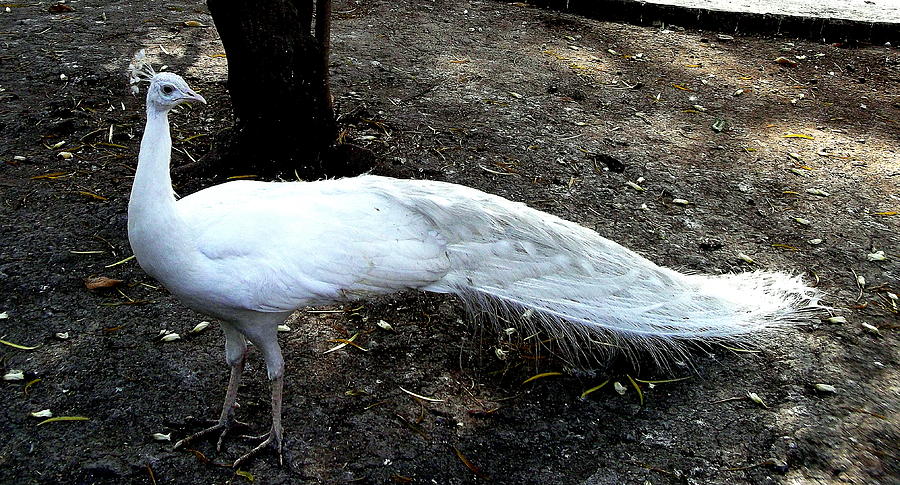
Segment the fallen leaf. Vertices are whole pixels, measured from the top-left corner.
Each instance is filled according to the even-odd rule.
[[[795,67],[799,64],[797,61],[784,57],[779,57],[774,60],[775,64],[776,63],[789,66],[791,67]]]
[[[92,277],[85,278],[84,282],[86,289],[92,290],[102,288],[111,288],[123,283],[123,280],[114,279],[103,276],[94,276]]]
[[[489,478],[485,474],[466,457],[457,447],[453,446],[452,448],[455,454],[466,467],[474,474],[478,477],[486,480]]]
[[[6,345],[15,348],[22,350],[33,350],[39,347],[37,346],[26,346],[14,343],[4,340],[0,339],[0,344]]]
[[[861,326],[871,333],[880,335],[881,333],[879,328],[875,326],[865,322],[864,321],[861,325]]]
[[[252,473],[247,471],[244,471],[239,469],[235,471],[235,474],[241,476],[245,478],[250,482],[253,482],[255,479]]]
[[[636,190],[641,192],[645,191],[645,189],[639,185],[631,181],[626,181],[626,185]]]
[[[754,402],[758,404],[764,408],[768,408],[768,407],[765,403],[756,393],[752,392],[748,392],[748,398]]]
[[[533,376],[527,379],[520,384],[523,385],[527,383],[541,378],[562,375],[562,373],[560,372],[548,372],[544,373],[541,373]]]
[[[76,9],[64,3],[57,3],[47,8],[50,13],[65,13],[72,12]]]
[[[444,400],[443,399],[439,399],[427,397],[407,390],[402,387],[398,386],[400,390],[414,397],[430,402],[444,402]]]
[[[79,416],[60,416],[58,417],[53,417],[42,421],[36,424],[36,426],[40,426],[47,423],[61,421],[86,421],[91,418]]]
[[[609,383],[609,379],[607,379],[607,380],[598,385],[586,390],[581,394],[581,398],[583,399],[584,398],[588,395],[602,388],[608,384]]]
[[[180,334],[176,333],[167,333],[161,337],[161,341],[166,342],[170,342],[178,340],[182,339],[181,338]]]
[[[24,371],[20,370],[9,370],[3,377],[3,381],[19,381],[24,380]]]

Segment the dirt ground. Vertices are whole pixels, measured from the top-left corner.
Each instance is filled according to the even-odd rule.
[[[583,370],[493,330],[479,331],[454,300],[436,295],[405,294],[352,306],[300,311],[281,340],[287,364],[284,417],[286,466],[267,454],[237,473],[221,464],[240,456],[253,442],[233,438],[219,454],[211,441],[179,453],[153,433],[182,437],[218,415],[227,380],[220,333],[214,325],[199,334],[188,333],[203,317],[185,309],[129,260],[125,209],[143,125],[143,98],[129,95],[124,67],[138,47],[188,80],[211,104],[172,115],[175,167],[201,155],[231,123],[224,54],[205,8],[182,0],[155,2],[82,0],[58,8],[47,2],[0,5],[0,222],[0,339],[32,350],[0,345],[2,373],[23,370],[23,380],[2,381],[0,396],[0,483],[117,483],[308,483],[474,483],[539,484],[900,483],[898,407],[897,294],[900,271],[900,53],[895,47],[826,45],[786,38],[726,37],[669,26],[637,27],[492,1],[341,0],[334,7],[333,85],[345,138],[379,154],[378,174],[452,181],[496,193],[586,225],[664,265],[709,273],[762,269],[802,273],[822,290],[839,320],[821,319],[788,331],[752,354],[716,347],[694,352],[690,364],[676,359],[665,372],[644,361],[614,359]],[[269,427],[268,389],[260,356],[252,352],[238,413],[258,433]],[[87,290],[83,279],[98,275],[125,281],[115,289]],[[90,420],[42,422],[28,414],[45,409]],[[359,346],[323,353],[356,333]],[[186,193],[202,183],[175,178],[177,189]],[[160,330],[181,333],[182,340],[161,342]],[[400,387],[441,401],[417,401]],[[582,398],[583,392],[609,379],[608,385]],[[544,371],[561,374],[522,382]],[[630,382],[690,377],[667,383]],[[817,390],[816,384],[834,385],[836,392]]]

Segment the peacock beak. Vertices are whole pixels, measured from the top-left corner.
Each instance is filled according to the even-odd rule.
[[[205,98],[201,95],[197,93],[192,90],[187,90],[187,96],[183,100],[189,102],[199,102],[203,104],[207,104]]]

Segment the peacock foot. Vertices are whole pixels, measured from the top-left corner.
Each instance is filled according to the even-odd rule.
[[[261,436],[254,437],[250,436],[244,436],[250,439],[264,439],[261,443],[237,459],[233,464],[233,468],[237,468],[267,448],[273,448],[277,454],[279,461],[279,465],[283,466],[282,437],[282,431],[273,427],[269,432]]]
[[[201,438],[214,433],[220,432],[216,447],[217,452],[221,452],[223,442],[228,432],[236,428],[247,428],[248,424],[238,421],[233,418],[221,419],[214,425],[186,437],[175,443],[173,449],[177,450]]]

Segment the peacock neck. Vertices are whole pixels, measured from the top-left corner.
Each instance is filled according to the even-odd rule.
[[[148,109],[146,127],[142,138],[137,170],[135,176],[128,208],[128,233],[130,244],[139,264],[149,274],[174,291],[179,281],[179,272],[191,264],[191,233],[177,211],[174,193],[172,189],[170,171],[171,141],[167,111]]]
[[[129,219],[146,217],[151,216],[159,222],[158,217],[175,217],[175,199],[171,183],[170,169],[171,139],[167,111],[152,109],[148,109],[145,129],[141,143],[137,170],[135,175],[129,207]]]

